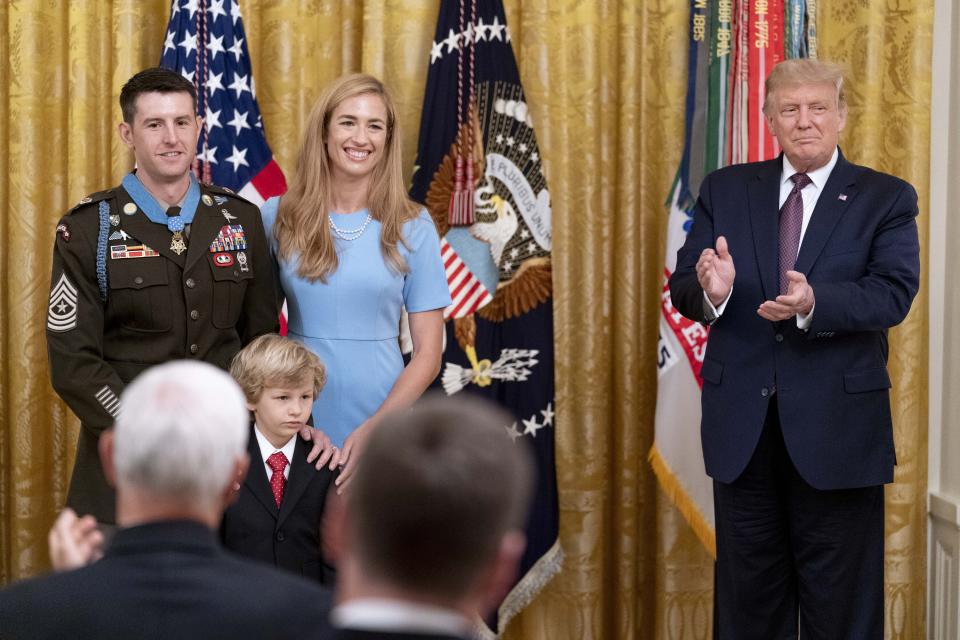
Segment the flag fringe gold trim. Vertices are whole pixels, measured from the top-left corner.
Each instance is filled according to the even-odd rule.
[[[506,628],[510,620],[526,607],[546,585],[561,570],[564,559],[564,553],[558,539],[537,561],[527,572],[523,578],[512,588],[498,609],[498,625],[502,631]],[[478,621],[475,630],[481,640],[499,640],[500,635],[491,629],[482,621]]]
[[[681,513],[701,542],[714,559],[716,557],[716,536],[715,532],[701,512],[695,501],[689,496],[654,444],[649,453],[648,459],[659,482],[664,492]]]

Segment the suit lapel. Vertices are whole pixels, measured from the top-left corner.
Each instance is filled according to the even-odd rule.
[[[150,221],[144,212],[138,208],[126,191],[121,187],[116,190],[118,196],[117,201],[120,209],[117,213],[120,217],[120,228],[135,240],[150,247],[182,268],[186,262],[183,254],[179,255],[172,251],[170,247],[172,237],[170,232],[165,226]],[[131,210],[135,213],[126,213]]]
[[[253,426],[251,426],[249,435],[248,450],[250,458],[250,468],[245,479],[245,484],[257,500],[276,518],[278,514],[278,509],[270,486],[262,456]]]
[[[226,224],[225,219],[221,216],[212,200],[210,206],[204,203],[204,197],[201,197],[194,220],[191,226],[189,247],[186,256],[186,265],[185,270],[190,268],[203,256],[209,252],[210,245],[216,238],[222,226]],[[208,194],[204,193],[207,199],[213,198]]]
[[[749,215],[761,282],[765,299],[772,300],[778,295],[779,289],[778,264],[779,223],[778,210],[781,169],[782,165],[780,157],[762,164],[758,169],[756,179],[748,184]]]
[[[278,518],[278,525],[281,525],[297,503],[316,474],[315,469],[306,460],[307,452],[306,443],[297,436],[296,442],[289,475],[282,500]]]
[[[859,172],[856,166],[851,164],[840,154],[824,188],[818,199],[802,241],[794,269],[805,274],[809,272],[837,224],[858,193],[856,183],[856,179]]]

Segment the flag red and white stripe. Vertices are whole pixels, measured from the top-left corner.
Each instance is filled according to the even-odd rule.
[[[465,317],[472,314],[480,308],[492,301],[493,297],[488,290],[482,283],[469,269],[446,239],[441,238],[441,255],[444,265],[452,302],[444,311],[444,319]]]

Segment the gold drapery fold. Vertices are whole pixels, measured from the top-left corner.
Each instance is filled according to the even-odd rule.
[[[712,560],[658,487],[645,457],[652,441],[655,404],[657,325],[666,219],[664,202],[682,151],[688,7],[673,0],[504,0],[513,43],[543,156],[553,204],[557,389],[557,459],[565,569],[507,630],[509,640],[542,638],[709,639],[712,613]],[[34,574],[46,568],[46,532],[64,499],[79,425],[50,388],[43,332],[54,224],[60,215],[86,193],[116,184],[132,160],[116,135],[118,90],[131,74],[159,60],[170,3],[166,0],[101,0],[93,3],[22,0],[0,6],[0,313],[0,583]],[[267,136],[278,161],[288,175],[293,169],[302,126],[317,95],[326,82],[345,72],[368,71],[385,79],[398,100],[405,164],[412,171],[429,52],[439,5],[435,0],[242,0],[243,14]],[[841,62],[848,72],[851,112],[841,144],[851,160],[902,176],[918,188],[923,209],[927,200],[932,0],[819,0],[819,56]],[[897,482],[887,490],[887,590],[889,639],[924,636],[926,445],[926,293],[923,288],[907,321],[891,333],[891,366],[898,459]],[[926,264],[926,215],[920,220]]]

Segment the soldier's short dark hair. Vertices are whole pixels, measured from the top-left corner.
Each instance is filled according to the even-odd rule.
[[[433,396],[421,401],[411,410],[388,415],[373,429],[349,488],[347,519],[360,568],[367,574],[416,593],[461,597],[474,584],[483,568],[493,559],[507,531],[523,531],[532,487],[532,467],[525,441],[514,442],[504,429],[514,419],[495,406],[477,398]]]
[[[136,111],[136,101],[140,94],[153,92],[162,93],[172,93],[185,92],[191,96],[195,115],[197,108],[197,92],[193,84],[177,72],[169,69],[156,67],[146,69],[137,73],[126,82],[121,91],[119,98],[123,119],[127,123],[132,124]]]

